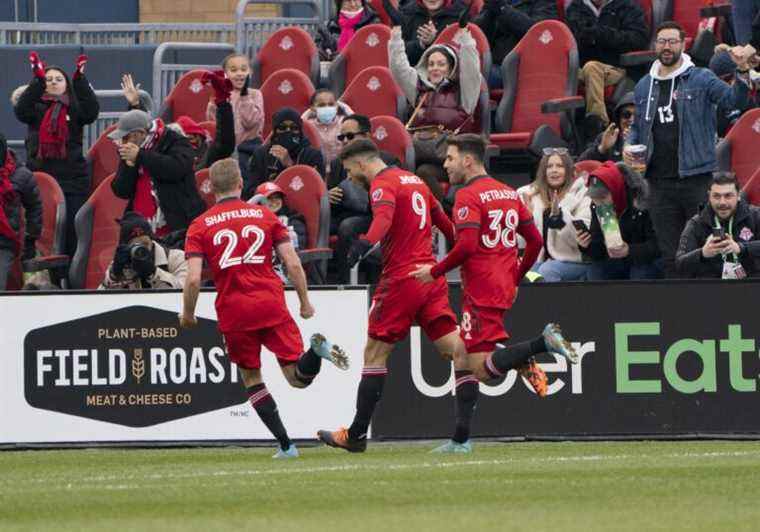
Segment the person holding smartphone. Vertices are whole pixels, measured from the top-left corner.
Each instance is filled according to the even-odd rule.
[[[676,256],[676,266],[679,273],[688,277],[707,278],[740,279],[749,276],[757,276],[760,271],[760,208],[749,204],[740,198],[738,183],[734,174],[727,172],[715,172],[712,177],[708,191],[708,204],[688,222],[681,236]]]

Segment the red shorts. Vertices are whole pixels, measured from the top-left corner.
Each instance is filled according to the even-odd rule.
[[[506,309],[487,307],[481,307],[474,305],[465,297],[463,305],[462,319],[460,329],[460,335],[464,342],[467,353],[490,352],[495,350],[496,343],[505,341],[510,338],[504,327],[504,316]]]
[[[287,320],[276,326],[259,329],[223,333],[228,356],[237,366],[247,369],[260,369],[261,365],[260,355],[262,345],[275,355],[280,365],[283,366],[297,362],[303,352],[303,342],[300,331],[291,316],[290,316]]]
[[[408,334],[412,325],[416,322],[421,326],[430,340],[434,341],[457,330],[456,318],[449,304],[447,282],[443,276],[431,283],[423,283],[411,277],[401,279],[382,279],[374,295],[369,315],[369,325],[368,334],[370,338],[392,344],[404,339]]]

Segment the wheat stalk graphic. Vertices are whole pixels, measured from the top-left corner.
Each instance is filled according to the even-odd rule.
[[[142,349],[134,349],[134,353],[132,363],[132,373],[136,380],[137,384],[141,384],[141,380],[145,373],[145,362],[143,358],[143,353]]]

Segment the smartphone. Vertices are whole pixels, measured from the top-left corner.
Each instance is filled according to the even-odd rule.
[[[713,237],[717,240],[722,240],[726,238],[726,235],[725,228],[721,227],[719,228],[714,228],[712,229],[712,233]]]
[[[588,227],[584,221],[582,220],[572,220],[572,223],[576,230],[583,232],[591,233]]]

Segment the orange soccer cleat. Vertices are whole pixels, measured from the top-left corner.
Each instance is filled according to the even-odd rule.
[[[355,440],[350,437],[346,428],[342,428],[335,431],[322,430],[318,431],[318,439],[330,447],[340,448],[352,453],[366,452],[367,442],[366,438]]]
[[[528,381],[538,396],[544,398],[547,394],[547,386],[548,380],[546,374],[536,362],[535,358],[531,358],[524,364],[518,368],[519,375]]]

